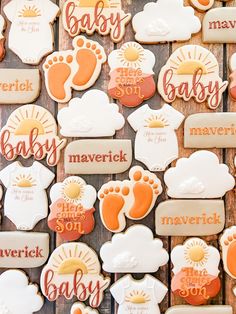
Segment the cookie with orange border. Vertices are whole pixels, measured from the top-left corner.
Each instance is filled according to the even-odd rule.
[[[84,304],[77,302],[78,303],[74,303],[71,309],[71,310],[70,314],[99,314],[97,310],[91,309],[90,307],[86,307]]]

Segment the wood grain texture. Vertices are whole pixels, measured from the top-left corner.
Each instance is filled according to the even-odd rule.
[[[149,49],[156,55],[156,64],[154,69],[156,81],[161,68],[166,62],[172,51],[185,44],[197,44],[209,48],[216,56],[220,64],[221,75],[224,79],[228,79],[228,62],[229,58],[236,49],[236,45],[203,45],[201,39],[201,32],[191,38],[189,42],[181,43],[154,45],[146,45],[145,48]],[[103,227],[99,215],[97,202],[95,206],[97,209],[95,216],[96,222],[96,226],[93,232],[89,235],[82,237],[80,241],[87,243],[98,253],[100,248],[103,243],[111,239],[112,234]],[[171,273],[172,266],[170,262],[167,266],[161,268],[157,273],[153,275],[159,279],[168,286],[169,291],[166,297],[160,306],[162,314],[170,306],[184,303],[181,299],[174,297],[170,291]],[[236,307],[235,298],[232,292],[232,288],[236,283],[223,272],[221,266],[222,289],[218,296],[209,302],[212,304],[231,304],[236,312]],[[57,302],[53,303],[46,301],[44,306],[38,314],[70,314],[70,309],[75,299],[68,301],[63,298],[59,298]],[[134,40],[134,35],[131,24],[127,25],[125,36],[120,44],[116,44],[112,43],[109,36],[103,37],[97,34],[91,36],[91,39],[96,40],[104,46],[107,55],[114,49],[118,48],[125,42]],[[59,18],[54,25],[55,35],[55,50],[64,50],[71,49],[71,44],[72,40],[68,35],[63,28],[61,18]],[[198,104],[191,100],[186,103],[180,100],[176,100],[172,106],[187,116],[193,113],[210,111],[205,104]],[[106,182],[110,180],[122,180],[128,178],[128,171],[118,175],[101,175],[83,176],[84,179],[98,190]],[[52,101],[48,96],[43,81],[41,94],[36,103],[45,107],[56,117],[59,109],[67,105],[58,104]],[[225,198],[226,207],[227,227],[236,224],[235,198],[235,191],[230,191]],[[7,49],[7,54],[4,60],[0,65],[1,68],[30,68],[30,66],[24,65],[14,53]],[[231,173],[235,175],[235,169],[233,163],[233,159],[236,151],[232,149],[215,149],[214,151],[219,156],[220,160],[225,162],[229,165]],[[117,307],[108,290],[105,294],[104,300],[99,309],[100,314],[110,314],[117,313]],[[144,5],[150,0],[122,0],[124,10],[131,13],[133,15],[142,10]],[[63,242],[60,237],[49,231],[46,220],[42,220],[33,231],[40,231],[49,232],[51,237],[50,246],[51,251]],[[93,87],[102,90],[106,92],[109,79],[109,67],[107,63],[103,66],[101,75],[96,83]],[[134,144],[135,133],[126,121],[125,127],[115,134],[114,138],[121,139],[131,139]],[[172,248],[186,239],[183,237],[162,237],[165,247],[170,253]],[[11,112],[18,107],[10,104],[9,106],[0,106],[0,126],[3,126]],[[222,103],[217,111],[236,111],[236,104],[229,99],[226,92]],[[189,156],[194,150],[183,148],[183,126],[177,131],[179,142],[180,157]],[[53,170],[55,173],[58,182],[65,180],[63,153],[58,166]],[[146,102],[153,109],[159,109],[164,103],[157,92],[154,97]],[[153,210],[145,219],[139,222],[148,226],[154,231],[155,211]],[[31,281],[39,283],[41,268],[34,270],[25,270],[30,277]],[[7,218],[3,217],[2,224],[0,230],[15,230],[14,226]],[[218,240],[218,236],[212,236],[204,239],[209,243],[219,248]],[[120,110],[126,118],[135,110],[120,106]],[[1,169],[9,164],[4,158],[0,157],[0,165]],[[160,198],[159,196],[158,202],[168,199],[165,189]],[[121,277],[119,274],[111,275],[112,284]],[[25,160],[19,159],[26,166],[32,164],[32,159]],[[0,3],[2,13],[2,9],[10,0],[2,0]],[[236,0],[227,2],[227,6],[236,6]],[[53,1],[61,7],[65,0],[57,0]],[[83,93],[77,92],[73,92],[73,97],[77,96],[81,97]],[[226,5],[219,1],[216,1],[215,6],[219,6]],[[163,173],[156,173],[161,180],[163,179]],[[10,24],[8,21],[6,33],[7,38]],[[127,227],[135,223],[132,221],[128,221]],[[142,278],[143,275],[135,275],[134,278]],[[203,14],[196,13],[202,20]],[[133,165],[140,164],[133,159]],[[189,4],[187,0],[185,0],[185,4]]]

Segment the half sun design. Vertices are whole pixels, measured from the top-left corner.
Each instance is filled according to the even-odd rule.
[[[79,0],[78,5],[78,7],[84,7],[88,8],[92,7],[93,8],[99,3],[98,7],[109,8],[121,8],[121,1],[119,0]]]
[[[168,126],[169,126],[169,124],[167,120],[161,115],[152,115],[151,117],[145,120],[146,124],[145,127],[152,128],[164,128]]]
[[[194,75],[197,71],[201,70],[203,75],[211,74],[216,72],[218,68],[217,62],[211,58],[211,52],[201,47],[196,47],[196,46],[189,49],[184,47],[177,49],[177,55],[175,52],[169,60],[170,66],[174,73],[180,75]]]
[[[99,274],[99,262],[95,252],[86,245],[81,243],[79,244],[75,244],[72,250],[70,245],[66,248],[63,246],[59,252],[54,252],[52,258],[53,262],[52,264],[53,270],[59,274],[64,275],[73,275],[76,271],[80,270],[83,275],[92,274]]]
[[[187,262],[187,263],[193,267],[203,267],[206,263],[209,257],[209,251],[208,247],[206,243],[200,240],[194,240],[190,242],[186,246],[184,254]]]
[[[34,179],[33,178],[30,174],[26,175],[25,174],[21,174],[17,176],[16,176],[13,182],[13,186],[24,188],[28,188],[36,186],[36,180]]]
[[[26,6],[26,4],[20,12],[19,10],[19,17],[32,18],[41,16],[41,12],[40,11],[35,5],[31,6]]]
[[[54,120],[52,123],[52,118],[50,113],[42,107],[37,106],[33,105],[28,105],[21,107],[13,112],[8,119],[7,126],[12,134],[17,135],[23,135],[28,136],[32,130],[37,130],[38,135],[48,135],[56,133],[56,124]]]
[[[119,51],[118,55],[118,59],[122,62],[124,66],[138,68],[143,61],[144,59],[144,50],[142,46],[137,43],[133,42],[129,42],[131,43],[124,44]]]
[[[150,301],[150,296],[143,291],[136,290],[132,290],[134,291],[129,292],[125,299],[126,302],[129,302],[135,304],[142,304],[146,303]]]
[[[78,204],[76,205],[80,204],[81,200],[82,196],[83,198],[85,186],[83,181],[79,178],[75,177],[73,177],[65,180],[62,185],[61,194],[62,194],[65,201],[69,203]]]

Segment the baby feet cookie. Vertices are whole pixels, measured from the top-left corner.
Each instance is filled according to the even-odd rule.
[[[57,125],[55,119],[51,113],[42,106],[34,105],[33,104],[19,107],[10,115],[5,126],[0,130],[0,143],[1,141],[0,153],[4,156],[6,160],[11,161],[15,159],[19,156],[21,156],[26,159],[34,155],[34,160],[43,160],[46,156],[47,164],[50,166],[55,166],[58,162],[60,158],[60,153],[66,144],[66,139],[60,139],[57,135]]]
[[[2,9],[11,23],[11,26],[9,34],[9,48],[21,59],[23,63],[34,65],[38,65],[43,57],[53,51],[53,37],[54,39],[52,24],[58,15],[60,10],[58,6],[54,4],[51,0],[12,0]]]
[[[167,194],[173,198],[181,198],[185,199],[188,198],[192,199],[201,198],[201,199],[208,198],[221,198],[229,191],[233,189],[235,185],[235,178],[229,173],[229,169],[227,165],[219,162],[219,159],[217,155],[209,151],[195,151],[189,158],[181,158],[177,161],[176,166],[167,170],[164,175],[164,180],[167,187]],[[216,176],[222,179],[220,180],[215,180]]]
[[[163,247],[163,242],[159,239],[154,239],[152,231],[144,225],[135,225],[126,230],[126,232],[113,235],[112,240],[102,245],[100,251],[100,255],[103,262],[102,268],[107,272],[116,273],[146,273],[157,272],[160,267],[166,265],[169,259],[169,256],[167,252]],[[141,246],[143,250],[140,250]]]
[[[41,274],[40,284],[42,292],[47,299],[51,302],[57,300],[59,296],[63,296],[70,301],[74,296],[78,298],[79,301],[84,302],[89,298],[89,302],[90,306],[95,308],[99,306],[103,299],[103,293],[110,283],[110,279],[107,277],[105,278],[101,273],[101,268],[99,260],[96,253],[86,244],[79,242],[73,243],[65,243],[56,248],[49,259],[48,263],[44,268]]]
[[[92,232],[95,224],[94,216],[93,215],[95,211],[94,205],[97,196],[95,188],[91,185],[87,185],[83,179],[79,177],[74,176],[66,178],[62,183],[57,183],[51,188],[50,195],[52,203],[50,206],[51,211],[48,218],[48,224],[49,228],[60,235],[62,239],[71,241],[79,239],[83,235]]]
[[[232,100],[235,101],[236,101],[236,53],[235,53],[231,56],[229,65],[231,73],[230,76],[230,77],[229,94]]]
[[[158,90],[164,100],[168,103],[172,103],[176,98],[180,98],[187,102],[192,98],[199,103],[207,102],[209,109],[215,110],[220,104],[222,99],[222,95],[228,86],[228,82],[221,79],[219,75],[219,64],[215,56],[207,49],[198,45],[186,45],[177,49],[170,57],[165,66],[161,69],[158,80]]]
[[[184,0],[157,0],[157,3],[153,2],[147,3],[144,7],[143,11],[136,14],[133,18],[132,22],[133,28],[135,32],[135,38],[137,42],[148,44],[179,41],[186,41],[190,39],[192,35],[199,32],[201,28],[201,23],[198,17],[194,15],[194,9],[189,6],[185,7],[183,1]]]
[[[109,99],[106,93],[102,91],[94,89],[87,92],[80,98],[74,98],[69,102],[69,106],[64,108],[59,111],[57,118],[59,124],[61,128],[60,131],[61,135],[68,137],[103,137],[112,136],[115,134],[116,130],[120,130],[125,125],[125,120],[123,116],[119,111],[119,106],[114,103],[110,103]]]
[[[43,66],[46,86],[49,96],[54,100],[61,103],[67,103],[71,98],[72,89],[79,91],[85,90],[92,86],[100,75],[102,65],[106,60],[106,55],[103,47],[97,42],[87,39],[83,36],[76,36],[73,41],[74,50],[61,51],[55,52],[48,56]]]
[[[129,176],[130,180],[118,181],[110,181],[102,186],[98,193],[100,213],[101,219],[105,227],[112,232],[116,233],[121,231],[125,228],[126,222],[125,216],[134,220],[141,220],[149,214],[153,207],[158,197],[162,192],[162,186],[160,181],[156,175],[146,170],[139,166],[135,166],[130,169]]]
[[[4,215],[8,217],[15,225],[18,230],[32,230],[37,223],[48,215],[48,203],[46,190],[53,180],[55,176],[54,173],[38,162],[34,162],[31,167],[23,167],[20,162],[14,162],[0,171],[0,178],[7,190],[5,195],[4,206]]]
[[[146,165],[150,171],[164,171],[169,164],[174,160],[178,158],[178,142],[175,130],[178,129],[184,119],[184,116],[170,105],[166,104],[159,110],[154,110],[149,107],[149,105],[144,105],[132,113],[127,119],[132,128],[137,132],[135,140],[135,159],[140,161]]]
[[[43,307],[44,301],[42,297],[38,291],[38,285],[30,283],[28,278],[25,273],[19,270],[8,270],[0,275],[0,314],[32,314],[39,311]]]
[[[121,0],[67,0],[64,4],[62,12],[62,19],[64,28],[68,32],[71,37],[78,35],[83,32],[88,33],[86,34],[91,35],[95,32],[97,32],[102,35],[106,35],[110,34],[111,40],[116,43],[121,41],[125,33],[125,27],[131,19],[131,14],[126,14],[122,9]]]
[[[0,17],[0,61],[2,61],[4,59],[5,55],[5,38],[3,34],[3,32],[5,28],[5,21],[1,14]]]
[[[128,42],[123,44],[120,49],[113,50],[108,57],[108,63],[110,67],[110,79],[108,87],[108,92],[111,97],[119,100],[122,105],[129,107],[136,107],[144,101],[150,98],[154,95],[156,90],[153,68],[155,64],[155,57],[153,53],[135,42]]]
[[[233,226],[225,230],[220,240],[220,242],[222,250],[222,257],[223,261],[224,269],[229,276],[235,279],[236,279],[236,261],[235,257],[236,251],[236,226]]]
[[[90,307],[86,307],[84,304],[77,302],[78,303],[74,303],[71,309],[70,314],[99,314],[97,310],[91,309]]]
[[[199,238],[190,238],[182,245],[178,245],[171,251],[171,260],[174,266],[173,271],[174,275],[172,279],[171,286],[172,292],[176,295],[184,299],[188,303],[192,305],[199,305],[206,304],[209,300],[209,299],[214,297],[220,292],[221,282],[219,278],[219,271],[220,255],[218,250],[212,246],[208,246],[206,242]]]
[[[121,314],[131,313],[134,314],[146,313],[151,314],[159,314],[160,310],[158,304],[161,303],[169,289],[160,281],[154,277],[149,275],[145,275],[143,279],[139,280],[134,280],[130,275],[126,275],[117,281],[111,286],[110,291],[115,300],[119,304],[118,313]]]

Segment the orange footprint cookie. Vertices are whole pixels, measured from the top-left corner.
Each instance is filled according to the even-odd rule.
[[[134,166],[129,173],[130,180],[118,181],[111,181],[103,185],[98,193],[98,197],[100,201],[100,216],[105,227],[109,230],[114,233],[122,231],[126,225],[126,220],[125,216],[130,219],[137,220],[142,219],[148,215],[152,209],[158,197],[162,192],[162,188],[160,180],[158,179],[156,175],[146,170],[139,166]]]
[[[220,242],[222,249],[222,256],[224,267],[224,269],[228,275],[235,279],[236,279],[236,226],[233,226],[225,230],[220,240]]]
[[[86,39],[84,36],[78,36],[74,38],[73,43],[74,50],[61,51],[55,52],[48,56],[43,66],[45,78],[45,82],[48,93],[51,98],[56,101],[62,103],[68,102],[71,98],[72,94],[72,89],[79,91],[85,90],[93,85],[97,79],[101,71],[102,64],[106,61],[106,55],[102,46],[98,43],[94,41]]]

